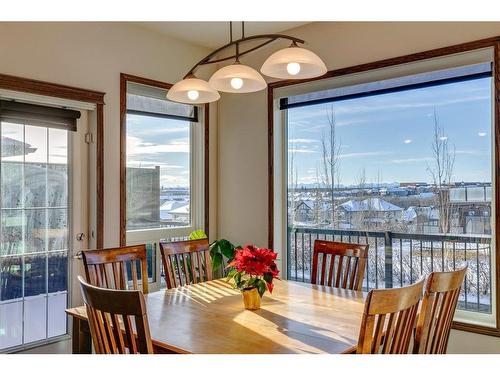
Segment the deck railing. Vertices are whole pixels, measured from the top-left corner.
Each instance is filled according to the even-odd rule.
[[[367,290],[374,288],[389,288],[407,285],[416,281],[422,274],[426,275],[434,271],[447,271],[459,268],[467,264],[468,269],[459,300],[459,309],[478,312],[491,313],[492,300],[491,285],[491,236],[479,235],[454,235],[399,233],[387,231],[369,231],[313,228],[305,227],[288,227],[287,275],[290,280],[310,282],[312,263],[312,253],[315,239],[321,239],[344,242],[369,244],[369,254],[363,287]]]

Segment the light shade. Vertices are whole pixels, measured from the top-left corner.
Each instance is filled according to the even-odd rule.
[[[259,72],[249,66],[237,63],[224,67],[215,72],[209,80],[210,86],[219,91],[233,93],[246,93],[259,91],[264,89],[267,87],[267,83]]]
[[[200,104],[213,102],[218,100],[220,97],[219,93],[215,90],[204,80],[192,76],[184,79],[178,82],[167,91],[167,99],[177,102],[191,104]]]
[[[260,70],[264,75],[271,77],[283,79],[303,79],[321,76],[327,72],[327,69],[323,61],[316,54],[311,51],[300,47],[292,46],[276,52],[267,58]]]

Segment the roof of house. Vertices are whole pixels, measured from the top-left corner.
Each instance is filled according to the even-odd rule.
[[[340,205],[343,209],[349,212],[379,211],[383,212],[392,211],[402,211],[402,208],[384,200],[380,198],[369,198],[361,201],[355,200],[350,200]]]
[[[190,209],[190,204],[188,203],[181,206],[170,211],[170,214],[181,215],[189,215]]]
[[[6,136],[1,136],[2,150],[2,156],[7,157],[25,155],[33,153],[38,149],[33,147],[29,144]]]

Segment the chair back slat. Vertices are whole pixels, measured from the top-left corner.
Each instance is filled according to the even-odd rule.
[[[365,304],[357,348],[357,354],[405,354],[408,352],[412,334],[416,322],[416,318],[424,281],[424,277],[415,283],[407,287],[390,289],[371,290],[368,294]]]
[[[315,240],[314,244],[313,259],[311,278],[311,283],[353,290],[361,290],[367,259],[369,245],[354,244],[321,240]]]
[[[145,302],[143,293],[138,290],[121,290],[100,288],[87,283],[79,276],[83,300],[86,307],[90,330],[96,354],[153,354],[153,347],[149,329]]]
[[[450,272],[434,272],[429,275],[426,286],[417,323],[414,342],[413,354],[445,354],[447,346],[454,314],[463,282],[467,271],[467,266],[458,270]]]
[[[194,284],[200,282],[208,281],[212,280],[212,267],[209,252],[209,246],[208,239],[195,240],[172,242],[160,242],[160,249],[167,288],[175,288],[180,286]]]
[[[111,289],[125,290],[129,289],[129,283],[127,269],[130,266],[130,273],[133,289],[138,291],[141,287],[144,294],[148,293],[147,253],[145,244],[124,247],[83,251],[82,254],[87,282],[95,286]],[[137,262],[140,262],[141,273],[139,278],[137,270]]]

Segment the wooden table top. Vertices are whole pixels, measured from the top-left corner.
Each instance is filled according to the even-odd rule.
[[[154,345],[179,353],[216,353],[220,354],[233,353],[277,354],[284,353],[341,353],[353,347],[357,342],[366,293],[302,283],[276,280],[272,296],[267,291],[263,298],[260,311],[249,311],[244,309],[241,293],[233,289],[221,279],[169,290],[163,290],[146,295],[149,325]],[[68,314],[86,320],[86,312],[84,307],[67,309]]]

